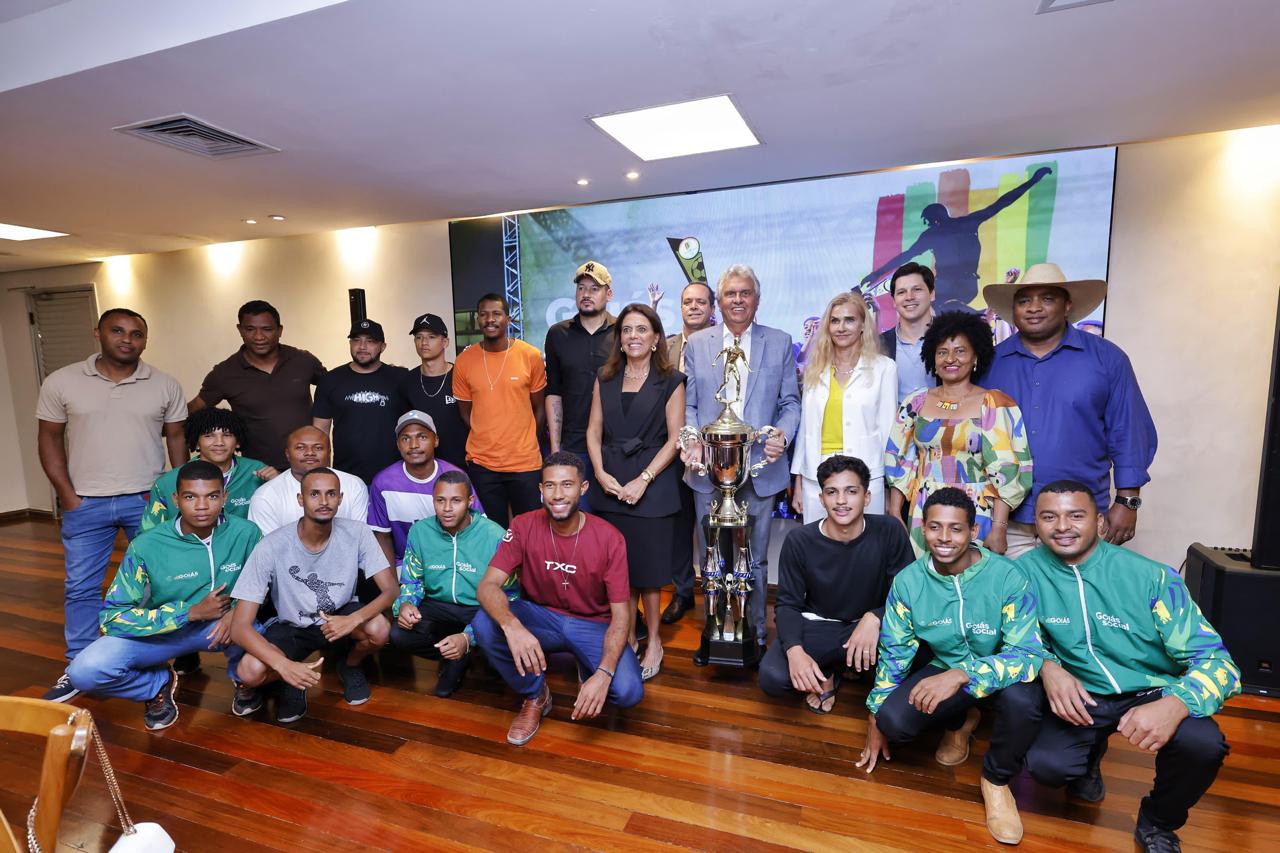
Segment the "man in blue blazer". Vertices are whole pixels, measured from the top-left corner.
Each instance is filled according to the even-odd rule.
[[[748,364],[743,397],[733,408],[745,422],[758,429],[772,425],[778,432],[765,443],[751,447],[751,464],[763,458],[770,462],[738,494],[738,499],[745,502],[752,519],[751,566],[754,579],[751,607],[759,645],[766,644],[767,559],[773,498],[788,487],[788,467],[783,451],[794,438],[800,421],[800,399],[792,337],[783,331],[754,323],[760,299],[760,283],[751,267],[738,264],[729,267],[719,279],[716,292],[723,324],[694,333],[688,340],[685,353],[686,393],[686,424],[698,429],[716,419],[723,407],[715,396],[724,378],[724,365],[715,362],[716,356],[738,336]],[[688,467],[684,478],[695,493],[696,512],[700,520],[709,512],[713,489],[707,476]],[[685,461],[701,460],[701,449],[691,445],[684,455]],[[695,664],[706,665],[700,653],[694,657]]]

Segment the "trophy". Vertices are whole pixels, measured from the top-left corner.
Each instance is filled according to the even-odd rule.
[[[753,584],[750,549],[751,520],[746,506],[737,501],[735,493],[768,464],[765,460],[749,465],[749,448],[778,432],[771,425],[758,430],[741,420],[732,407],[742,400],[744,372],[748,370],[745,355],[736,336],[732,344],[721,351],[715,361],[724,360],[724,378],[715,396],[724,406],[717,419],[697,430],[687,425],[680,430],[679,445],[686,451],[691,441],[701,442],[702,456],[689,465],[699,476],[709,476],[714,490],[709,513],[703,521],[706,547],[701,574],[706,618],[700,648],[710,663],[751,667],[759,657],[755,626],[751,618],[749,600]]]

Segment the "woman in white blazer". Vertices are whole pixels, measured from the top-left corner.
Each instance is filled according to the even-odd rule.
[[[793,507],[804,516],[806,524],[826,516],[815,475],[820,462],[836,453],[860,458],[871,472],[869,512],[884,513],[883,454],[897,410],[895,361],[879,354],[878,335],[875,322],[861,294],[849,292],[836,295],[825,309],[803,376],[801,419],[793,455]]]

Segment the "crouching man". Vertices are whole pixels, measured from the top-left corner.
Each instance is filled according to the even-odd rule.
[[[282,723],[294,722],[306,714],[306,689],[318,683],[322,657],[311,663],[303,663],[312,653],[337,654],[337,669],[347,704],[360,705],[370,699],[370,689],[360,663],[388,641],[389,623],[382,613],[394,600],[399,587],[382,550],[364,521],[335,517],[342,499],[340,480],[333,470],[321,467],[306,472],[300,481],[303,517],[268,534],[254,552],[231,593],[238,602],[232,622],[232,639],[240,648],[232,652],[231,676],[237,687],[232,709],[237,716],[247,716],[260,708],[263,700],[258,688],[273,681],[281,680],[276,719]],[[363,604],[354,597],[359,573],[374,581],[379,593],[373,601]],[[269,589],[278,616],[261,627],[255,620]]]

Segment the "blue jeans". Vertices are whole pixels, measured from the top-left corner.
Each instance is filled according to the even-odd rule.
[[[740,503],[745,503],[752,525],[749,538],[750,564],[753,580],[753,586],[749,602],[753,621],[757,631],[757,644],[764,645],[767,639],[766,602],[767,598],[769,541],[773,509],[772,496],[763,499],[757,495],[751,482],[745,487],[737,491],[736,500]],[[694,492],[694,497],[699,530],[710,509],[713,493]],[[724,554],[726,576],[731,569],[735,554]],[[695,559],[701,561],[705,556],[705,544],[702,553],[695,554]],[[702,536],[698,541],[702,545]]]
[[[102,593],[104,581],[118,530],[123,530],[127,539],[132,540],[137,534],[148,492],[106,497],[82,497],[79,507],[63,513],[61,531],[66,570],[64,601],[64,633],[67,646],[66,657],[71,660],[99,636],[98,617],[103,605]]]
[[[567,651],[577,659],[580,671],[589,674],[595,671],[601,661],[604,637],[609,623],[568,616],[526,600],[509,602],[511,611],[526,629],[538,639],[544,654]],[[505,634],[484,610],[479,610],[471,624],[479,645],[490,664],[510,687],[524,699],[536,699],[542,692],[545,675],[518,674]],[[607,694],[609,701],[622,708],[630,707],[642,700],[644,691],[638,659],[629,646],[625,645]]]
[[[590,505],[590,492],[600,488],[595,476],[594,468],[588,452],[584,451],[573,451],[584,463],[586,475],[585,479],[589,485],[587,492],[584,492],[580,498],[579,508],[586,512],[594,512]]]
[[[175,657],[200,651],[223,651],[226,645],[210,649],[207,636],[217,622],[206,621],[188,624],[175,631],[144,637],[101,636],[80,652],[68,666],[67,673],[74,687],[82,692],[101,697],[115,697],[138,701],[152,700],[168,680],[168,662]]]

